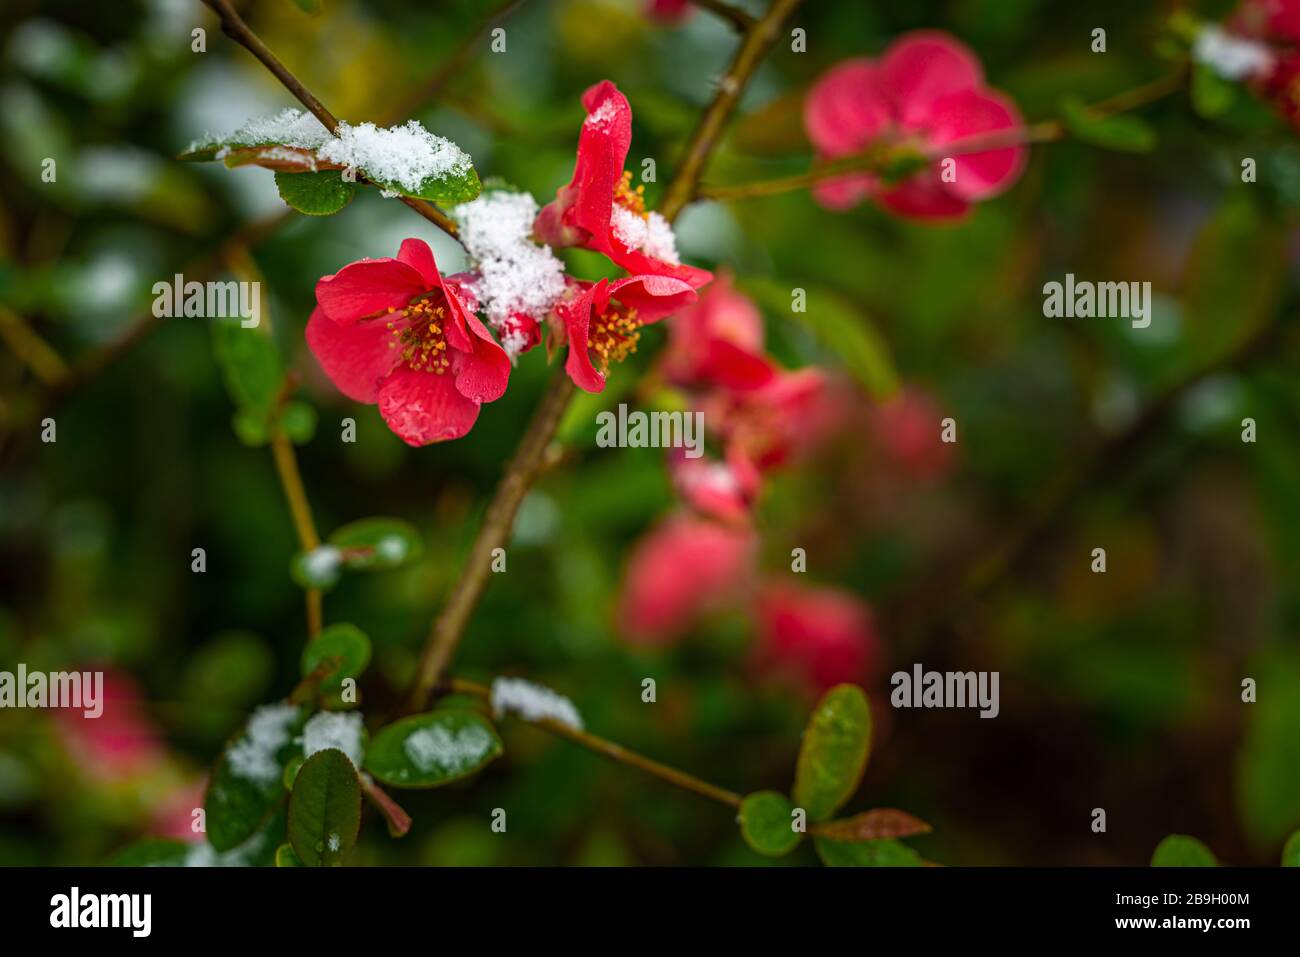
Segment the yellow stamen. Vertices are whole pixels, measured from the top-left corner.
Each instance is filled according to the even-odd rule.
[[[624,361],[627,356],[635,353],[640,334],[641,323],[634,308],[611,301],[604,315],[593,315],[588,331],[588,345],[602,374],[607,373],[610,363]]]
[[[446,311],[443,305],[434,305],[428,300],[415,300],[407,306],[405,313],[408,323],[401,329],[394,328],[393,322],[388,324],[396,340],[390,347],[400,346],[402,359],[412,371],[429,371],[440,375],[447,370],[450,364],[443,324],[446,319]]]

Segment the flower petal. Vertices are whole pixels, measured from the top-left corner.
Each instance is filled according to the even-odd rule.
[[[412,266],[393,258],[356,261],[345,266],[335,274],[321,278],[316,285],[317,302],[329,318],[340,323],[351,324],[366,316],[371,316],[388,310],[404,308],[412,298],[429,289],[420,273]]]
[[[937,145],[960,140],[974,135],[1006,130],[1023,129],[1023,120],[1015,104],[1002,94],[988,90],[965,90],[943,97],[934,102],[929,119],[931,144]],[[963,199],[971,201],[987,198],[1010,186],[1024,169],[1028,151],[1023,145],[954,156],[955,166],[953,181],[945,184],[950,192]]]
[[[503,396],[507,386],[511,367],[510,358],[473,313],[466,313],[466,322],[472,335],[472,350],[467,352],[454,352],[452,357],[456,386],[462,395],[479,402],[491,402]]]
[[[926,220],[955,220],[964,217],[969,211],[970,205],[952,193],[940,179],[937,168],[908,178],[891,189],[878,191],[875,196],[876,201],[888,210],[903,216]]]
[[[383,319],[349,325],[336,322],[325,315],[322,309],[317,308],[310,317],[306,330],[307,344],[323,370],[338,389],[349,398],[359,402],[372,403],[378,399],[380,381],[388,375],[400,360],[400,351],[393,347],[394,338]]]
[[[836,178],[816,184],[812,190],[813,196],[820,205],[834,211],[844,211],[856,205],[865,197],[871,194],[876,182],[873,176],[857,175]]]
[[[608,280],[602,279],[599,283],[581,292],[579,296],[558,306],[557,311],[565,326],[569,347],[565,363],[565,369],[571,380],[580,388],[590,393],[600,393],[605,387],[605,378],[594,367],[590,359],[588,347],[589,329],[594,296],[599,289],[607,302],[608,296],[603,292]]]
[[[396,369],[381,385],[378,398],[379,411],[391,430],[409,445],[418,447],[436,442],[460,438],[470,431],[479,413],[479,403],[462,395],[457,389],[452,375],[413,370],[403,366]]]
[[[965,45],[950,35],[939,31],[915,31],[899,38],[887,50],[881,62],[882,81],[892,96],[897,117],[904,127],[913,128],[924,122],[932,103],[940,97],[962,90],[980,87],[983,82],[982,69],[977,58]]]
[[[805,100],[804,123],[810,140],[823,155],[835,157],[861,150],[883,131],[889,121],[891,113],[889,97],[881,82],[878,67],[869,59],[860,58],[842,61],[824,73],[810,89]]]
[[[403,241],[396,258],[400,261],[414,268],[421,276],[427,289],[436,288],[443,284],[431,249],[427,243],[417,238],[408,238]]]
[[[678,311],[696,300],[698,295],[686,281],[668,276],[651,274],[631,276],[613,281],[603,288],[598,286],[594,294],[594,307],[603,312],[608,299],[615,298],[637,310],[637,318],[644,324],[650,324]]]

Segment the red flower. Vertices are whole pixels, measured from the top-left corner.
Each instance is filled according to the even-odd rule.
[[[908,388],[872,410],[871,419],[878,445],[886,457],[908,475],[918,479],[936,477],[946,472],[952,461],[953,445],[941,441],[941,415],[932,397],[919,389]]]
[[[1232,28],[1244,35],[1293,44],[1300,43],[1300,0],[1243,0],[1229,21]]]
[[[353,262],[331,276],[323,277],[316,286],[317,306],[306,329],[307,342],[320,365],[341,392],[357,401],[376,404],[391,430],[411,446],[463,437],[475,423],[481,403],[493,401],[504,393],[510,370],[509,358],[474,314],[474,301],[456,277],[441,277],[428,244],[418,239],[405,239],[396,257]]]
[[[756,544],[752,531],[692,517],[672,516],[638,543],[630,560],[621,599],[620,622],[629,639],[642,643],[662,643],[681,636],[703,613],[721,607],[738,594],[750,573]]]
[[[726,447],[728,461],[733,469],[765,471],[782,465],[811,450],[841,422],[845,408],[843,395],[821,369],[811,367],[792,372],[778,371],[766,386],[743,392],[716,391],[703,401],[705,420],[713,424]]]
[[[937,159],[925,170],[891,186],[870,174],[854,174],[822,183],[813,190],[817,199],[830,209],[847,209],[867,195],[899,215],[930,219],[953,218],[966,214],[970,204],[1001,193],[1021,174],[1026,158],[1025,147],[1014,146],[952,156],[951,175],[944,176],[944,160],[939,146],[979,134],[1023,128],[1023,121],[1013,101],[985,87],[981,67],[973,53],[957,40],[941,32],[924,31],[908,34],[893,43],[878,61],[865,58],[843,61],[823,75],[810,91],[805,104],[805,124],[810,138],[824,159],[854,154],[876,144],[915,148]]]
[[[649,0],[646,4],[646,13],[652,18],[669,25],[675,25],[687,18],[691,11],[691,5],[690,0]]]
[[[572,182],[557,191],[557,198],[540,211],[533,230],[541,241],[555,247],[579,245],[605,254],[616,264],[634,275],[668,275],[698,289],[710,281],[712,273],[679,263],[670,224],[659,214],[645,210],[643,187],[631,188],[631,173],[623,170],[631,139],[631,109],[624,95],[609,81],[603,81],[584,92],[583,103],[588,115],[581,130]]]
[[[602,279],[595,284],[575,283],[577,295],[558,305],[554,311],[563,324],[569,347],[565,368],[574,383],[588,392],[597,393],[603,390],[609,363],[622,360],[636,349],[641,327],[670,315],[696,298],[696,292],[682,280],[660,275],[641,275],[614,280]],[[599,372],[593,364],[593,356],[600,367]]]
[[[83,708],[60,709],[54,712],[61,739],[78,766],[98,779],[119,780],[156,768],[165,758],[165,751],[158,732],[145,713],[139,690],[132,678],[124,673],[105,670],[101,692],[101,713],[96,717],[87,717]]]
[[[754,388],[767,384],[774,377],[775,369],[763,354],[764,329],[761,314],[752,301],[732,288],[730,275],[724,274],[704,293],[696,304],[681,311],[669,326],[669,343],[663,360],[664,375],[671,381],[682,386],[716,386],[738,390]]]
[[[853,594],[834,588],[816,588],[788,583],[765,585],[758,602],[759,638],[754,657],[761,671],[793,678],[817,692],[840,683],[860,683],[868,679],[875,670],[879,656],[879,646],[870,607]]]
[[[683,448],[669,449],[668,460],[670,475],[679,495],[697,512],[724,522],[739,524],[748,522],[758,491],[759,475],[744,462],[728,463],[706,457],[688,458]]]

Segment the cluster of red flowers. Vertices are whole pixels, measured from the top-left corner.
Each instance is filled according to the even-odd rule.
[[[474,273],[441,276],[428,244],[410,238],[403,242],[396,258],[367,259],[349,264],[316,284],[317,307],[307,325],[307,343],[328,376],[343,393],[356,401],[375,403],[392,431],[414,447],[463,436],[473,427],[482,403],[496,400],[506,391],[511,360],[477,316]],[[565,369],[577,386],[591,392],[602,391],[609,363],[620,361],[635,348],[641,327],[664,318],[697,299],[695,290],[710,282],[713,274],[678,262],[668,223],[646,208],[639,189],[633,190],[623,167],[631,140],[631,110],[625,97],[607,80],[587,90],[582,99],[588,114],[580,135],[573,178],[539,214],[534,229],[537,239],[554,247],[577,246],[603,253],[630,276],[593,283],[567,276],[565,294],[542,316],[513,315],[511,319],[528,349],[540,342],[542,326],[569,346]]]
[[[868,606],[854,595],[837,589],[805,586],[795,578],[770,578],[758,573],[758,537],[752,518],[763,477],[804,457],[844,422],[850,401],[848,389],[818,368],[783,371],[765,351],[762,319],[757,307],[723,276],[693,305],[675,317],[660,368],[665,380],[686,392],[720,450],[719,456],[690,458],[680,449],[669,451],[668,465],[683,507],[649,532],[632,552],[622,597],[621,626],[630,641],[659,644],[680,638],[704,615],[735,606],[753,609],[759,634],[753,661],[762,670],[794,676],[813,689],[867,678],[877,657],[877,643]]]

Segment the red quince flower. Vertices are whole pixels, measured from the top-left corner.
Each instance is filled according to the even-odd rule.
[[[1009,187],[1022,172],[1028,152],[1022,145],[952,156],[951,175],[945,176],[941,146],[976,135],[1024,128],[1017,106],[1007,97],[984,86],[983,71],[975,55],[962,43],[941,31],[918,31],[897,39],[878,60],[863,58],[847,60],[829,69],[810,90],[805,105],[805,123],[809,136],[822,158],[831,159],[855,153],[877,144],[915,148],[935,159],[927,169],[891,186],[872,174],[852,174],[817,185],[813,194],[826,208],[845,210],[868,196],[895,214],[924,219],[952,219],[966,214],[971,203],[992,197]]]
[[[88,717],[83,709],[74,708],[60,709],[54,713],[61,740],[79,767],[100,780],[120,780],[156,769],[164,760],[166,753],[159,733],[145,713],[139,688],[130,676],[122,672],[104,671],[101,693],[102,712],[96,717]]]
[[[687,457],[684,449],[674,448],[668,451],[669,472],[677,492],[692,509],[701,514],[727,523],[742,524],[749,522],[759,488],[759,474],[745,462],[724,462],[705,456],[694,458]]]
[[[821,369],[810,367],[791,372],[778,371],[767,385],[747,391],[716,390],[701,400],[706,422],[710,422],[727,449],[727,462],[738,473],[767,471],[789,463],[812,450],[843,421],[847,407],[846,396]]]
[[[723,273],[701,296],[697,303],[681,311],[669,326],[669,342],[663,358],[663,371],[668,380],[680,386],[716,386],[736,390],[757,388],[771,382],[776,370],[763,353],[764,331],[760,311],[750,299],[733,289],[731,275]]]
[[[1235,31],[1245,35],[1290,44],[1300,43],[1300,0],[1244,0],[1229,19],[1229,24]]]
[[[917,388],[907,388],[871,410],[871,422],[877,444],[886,458],[908,476],[919,479],[935,478],[947,472],[953,460],[953,445],[941,441],[941,413],[933,398],[927,393]]]
[[[739,596],[752,572],[756,543],[755,535],[749,528],[726,525],[690,516],[674,515],[655,528],[636,545],[628,565],[619,611],[621,626],[630,641],[657,645],[682,636],[702,614],[725,606]]]
[[[713,278],[710,272],[679,263],[671,226],[661,215],[645,210],[643,187],[631,188],[631,173],[623,170],[631,139],[631,110],[627,100],[611,81],[603,81],[586,90],[582,99],[588,114],[580,134],[574,174],[570,183],[557,191],[557,198],[540,211],[533,229],[539,240],[554,247],[579,246],[600,252],[633,275],[667,275],[699,289]]]
[[[556,306],[554,313],[562,323],[569,347],[565,368],[572,381],[585,391],[597,393],[603,390],[609,363],[621,361],[635,351],[642,326],[653,323],[675,312],[696,299],[695,290],[682,280],[661,275],[640,275],[614,280],[602,279],[593,284],[575,281],[573,287],[576,294]]]
[[[505,392],[510,369],[510,359],[474,314],[475,303],[461,276],[441,277],[429,246],[417,238],[403,241],[396,258],[363,259],[319,280],[316,288],[317,304],[305,331],[308,345],[326,374],[345,396],[360,402],[375,403],[390,429],[411,446],[419,446],[464,436],[474,425],[481,403],[494,401]]]
[[[869,605],[851,593],[836,588],[812,587],[780,582],[764,584],[758,602],[759,635],[754,655],[755,662],[761,672],[792,679],[818,693],[839,683],[861,683],[871,678],[877,668],[880,655],[880,644]]]

